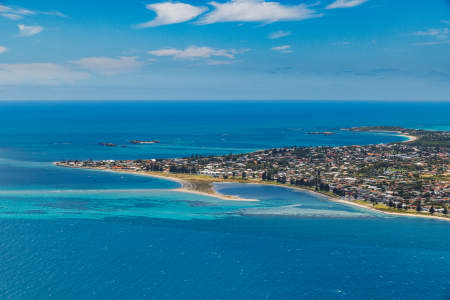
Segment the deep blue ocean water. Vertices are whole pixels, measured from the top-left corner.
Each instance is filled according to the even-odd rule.
[[[196,154],[227,154],[287,145],[351,145],[401,141],[403,137],[387,134],[355,133],[338,130],[345,127],[368,125],[394,125],[417,128],[449,129],[450,103],[266,102],[0,102],[0,299],[424,299],[450,299],[450,222],[389,216],[330,202],[315,194],[270,186],[231,184],[220,184],[216,188],[223,193],[259,199],[259,202],[222,201],[213,197],[201,196],[173,191],[177,183],[154,178],[95,171],[66,169],[53,166],[51,162],[63,159],[122,159],[180,157]],[[132,139],[158,139],[161,143],[147,146],[129,144]],[[309,131],[336,131],[333,136],[309,135]],[[98,142],[111,142],[127,147],[103,147]]]

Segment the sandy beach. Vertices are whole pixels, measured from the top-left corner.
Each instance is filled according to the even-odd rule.
[[[161,175],[144,172],[121,170],[114,170],[99,168],[83,168],[83,169],[115,173],[123,173],[132,175],[145,176],[167,180],[179,183],[182,187],[170,190],[171,191],[194,194],[213,197],[227,201],[254,202],[260,201],[257,199],[248,199],[222,194],[212,187],[211,192],[205,192],[194,190],[194,187],[191,182],[168,175]],[[396,212],[389,212],[377,209],[368,205],[364,205],[351,201],[328,195],[322,193],[299,187],[259,182],[249,182],[243,184],[256,184],[281,187],[311,193],[315,195],[323,197],[330,201],[342,204],[360,208],[388,215],[406,217],[423,218],[437,220],[450,221],[450,218],[438,216]],[[220,181],[219,183],[237,183],[232,181]],[[416,138],[412,136],[405,136],[409,138]],[[214,183],[213,179],[210,183]],[[54,165],[57,165],[55,161]]]
[[[234,196],[225,195],[218,192],[213,188],[211,193],[203,192],[194,190],[192,185],[189,181],[178,178],[173,177],[146,173],[145,172],[125,171],[117,171],[123,173],[127,173],[127,174],[147,176],[177,182],[182,185],[182,187],[170,191],[172,191],[195,194],[200,195],[214,197],[223,200],[231,201],[250,202],[256,202],[260,200],[254,199],[250,199],[242,198]],[[115,172],[114,170],[110,172]]]
[[[145,172],[132,171],[122,170],[114,170],[99,168],[78,168],[83,169],[97,171],[114,173],[121,174],[127,174],[131,175],[144,176],[156,178],[167,180],[179,183],[182,187],[175,189],[171,189],[168,191],[196,194],[204,196],[214,197],[223,200],[229,201],[250,202],[256,202],[260,200],[254,199],[249,199],[237,197],[235,196],[225,195],[218,192],[213,188],[211,193],[203,192],[194,190],[192,185],[189,181],[178,178],[171,176],[167,176],[152,174]],[[54,162],[53,165],[61,166]]]
[[[406,138],[409,139],[403,142],[405,143],[412,142],[417,140],[418,138],[419,137],[404,134],[400,134],[398,135]]]
[[[402,141],[402,143],[407,143],[412,142],[418,140],[418,137],[416,136],[409,135],[404,133],[400,131],[396,131],[380,130],[369,130],[366,132],[379,133],[387,133],[394,134],[398,136],[404,137],[408,140]]]
[[[298,187],[285,186],[281,185],[273,184],[260,183],[261,184],[266,185],[276,186],[291,189],[298,190],[311,193],[315,195],[318,195],[328,199],[328,200],[333,202],[356,207],[376,212],[388,215],[396,216],[409,217],[413,217],[430,219],[439,220],[450,221],[450,218],[438,216],[425,215],[408,213],[394,212],[389,212],[377,209],[368,205],[363,205],[352,201],[346,200],[340,198],[334,197],[321,193]],[[255,183],[255,184],[259,184],[259,183]]]
[[[261,200],[254,199],[240,198],[240,197],[225,195],[215,191],[215,193],[209,193],[191,190],[183,188],[180,188],[173,191],[196,194],[206,196],[214,197],[223,200],[231,201],[250,202],[257,202]]]

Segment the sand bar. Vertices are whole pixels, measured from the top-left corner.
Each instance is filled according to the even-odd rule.
[[[113,170],[101,168],[80,168],[78,169],[94,170],[114,173],[153,177],[176,182],[182,185],[182,187],[175,189],[168,189],[172,191],[195,194],[213,197],[223,200],[229,201],[252,202],[260,201],[256,199],[248,199],[222,194],[213,188],[207,192],[195,190],[195,186],[187,180],[175,177],[168,173],[156,174],[147,172],[126,170]],[[227,181],[225,180],[216,181],[212,177],[209,182],[211,183],[233,183],[256,184],[281,187],[291,189],[298,190],[311,193],[315,195],[323,197],[333,202],[364,209],[388,215],[406,217],[424,218],[437,220],[450,221],[450,218],[441,216],[410,213],[390,212],[371,207],[370,204],[365,205],[354,202],[322,193],[299,187],[259,182],[248,182],[248,183],[232,181],[232,180]],[[412,135],[411,138],[415,138]]]

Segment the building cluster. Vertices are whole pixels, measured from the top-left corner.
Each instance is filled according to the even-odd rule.
[[[374,203],[382,203],[398,209],[414,209],[423,211],[447,213],[447,205],[450,201],[450,158],[448,146],[424,145],[420,143],[397,143],[361,146],[313,147],[285,147],[243,154],[233,154],[222,156],[195,156],[179,159],[123,160],[85,161],[64,161],[61,165],[72,167],[118,169],[136,171],[150,171],[204,175],[216,178],[274,182],[299,186],[333,194],[351,200],[361,200]]]

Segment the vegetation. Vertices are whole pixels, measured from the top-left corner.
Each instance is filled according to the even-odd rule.
[[[394,212],[436,215],[449,215],[447,206],[450,201],[450,158],[449,147],[444,146],[450,139],[450,133],[378,126],[350,129],[356,131],[381,130],[385,131],[394,130],[403,134],[413,135],[428,141],[440,142],[439,146],[417,145],[412,142],[360,146],[314,147],[283,147],[241,154],[232,154],[221,156],[206,156],[194,155],[185,158],[171,159],[100,161],[61,161],[59,165],[71,167],[125,170],[175,178],[185,181],[186,188],[214,194],[212,182],[249,182],[281,185],[311,190],[337,198],[364,203],[368,206],[385,211]]]

